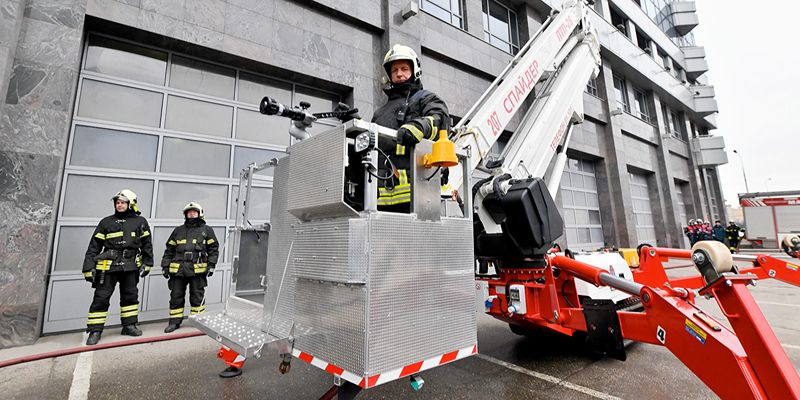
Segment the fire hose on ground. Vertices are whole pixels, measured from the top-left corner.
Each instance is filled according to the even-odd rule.
[[[0,368],[50,358],[60,357],[79,353],[133,345],[181,339],[199,336],[205,336],[205,333],[195,330],[196,331],[182,333],[156,336],[152,337],[140,338],[119,341],[88,346],[82,346],[69,348],[42,353],[23,356],[3,361],[0,361]]]

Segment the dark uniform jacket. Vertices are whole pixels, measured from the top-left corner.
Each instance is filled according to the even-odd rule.
[[[162,268],[169,269],[169,273],[178,276],[188,277],[197,276],[205,276],[208,268],[215,268],[219,254],[219,244],[212,228],[201,218],[186,219],[184,224],[175,228],[167,241],[166,248],[161,263]]]
[[[742,230],[742,228],[735,224],[731,224],[726,227],[725,231],[726,235],[726,239],[731,243],[738,243],[741,239],[739,235]]]
[[[137,270],[143,266],[153,266],[153,255],[151,231],[146,219],[133,210],[129,210],[123,213],[116,213],[101,220],[95,230],[86,252],[82,272],[86,274],[94,269],[103,270],[107,272],[132,271]]]
[[[393,129],[398,129],[402,127],[409,130],[417,139],[438,139],[438,131],[449,118],[448,109],[444,101],[435,94],[431,92],[423,90],[421,82],[399,84],[384,90],[388,97],[388,102],[374,112],[372,122]],[[381,182],[378,205],[392,205],[410,202],[410,186],[408,172],[410,165],[410,147],[385,141],[378,145],[390,158],[398,171],[397,175],[391,180]],[[381,175],[386,177],[387,171],[380,160]]]

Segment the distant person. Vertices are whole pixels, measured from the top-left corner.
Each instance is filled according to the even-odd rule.
[[[120,319],[123,326],[120,334],[131,336],[142,336],[142,331],[137,327],[139,307],[138,286],[139,278],[147,276],[153,264],[153,253],[150,227],[137,208],[137,196],[132,190],[124,189],[112,196],[115,213],[100,220],[94,232],[85,255],[82,271],[86,280],[95,288],[94,297],[90,306],[87,321],[87,345],[94,345],[99,342],[107,319],[109,303],[118,282],[120,289]]]
[[[691,219],[688,221],[688,225],[684,228],[684,232],[686,235],[690,243],[690,246],[693,246],[697,241],[697,234],[695,224],[695,219]]]
[[[713,234],[714,240],[724,243],[725,243],[726,235],[725,228],[722,224],[720,220],[716,220],[713,229]]]
[[[734,253],[738,250],[738,246],[741,239],[744,235],[745,230],[739,226],[733,221],[729,221],[729,225],[725,228],[726,234],[726,238],[728,242],[728,246],[731,252]]]

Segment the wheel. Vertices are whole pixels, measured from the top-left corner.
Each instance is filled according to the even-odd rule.
[[[282,361],[279,366],[279,371],[281,374],[285,374],[289,372],[291,368],[291,366],[290,362],[284,361]]]
[[[710,240],[704,240],[696,243],[692,248],[692,253],[698,250],[704,250],[708,255],[715,271],[718,273],[728,272],[732,270],[734,265],[732,255],[729,249],[721,242]]]

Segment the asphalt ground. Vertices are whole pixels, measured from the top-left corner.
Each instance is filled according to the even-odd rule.
[[[405,378],[360,393],[359,399],[655,399],[671,398],[692,399],[708,399],[717,397],[674,356],[663,347],[639,343],[628,344],[626,362],[593,356],[578,343],[568,338],[548,335],[529,338],[513,334],[506,324],[484,315],[478,315],[479,354],[423,373],[424,387],[416,393]],[[222,380],[216,374],[225,367],[215,356],[218,344],[207,336],[95,351],[5,367],[0,374],[0,399],[316,399],[332,386],[332,376],[297,359],[293,360],[291,371],[283,376],[278,371],[279,357],[269,354],[257,360],[248,360],[243,376]],[[751,291],[796,369],[800,370],[800,289],[774,280],[759,281]],[[81,345],[86,337],[81,332],[41,338],[37,345],[0,350],[0,361],[22,355]],[[722,320],[722,314],[712,301],[701,299],[698,303],[706,312]],[[165,323],[143,325],[145,336],[160,336]],[[119,328],[108,328],[101,343],[125,339],[118,334]],[[669,270],[671,274],[692,273],[690,269]],[[709,360],[709,368],[714,368],[713,360]],[[178,333],[193,329],[184,327]]]

